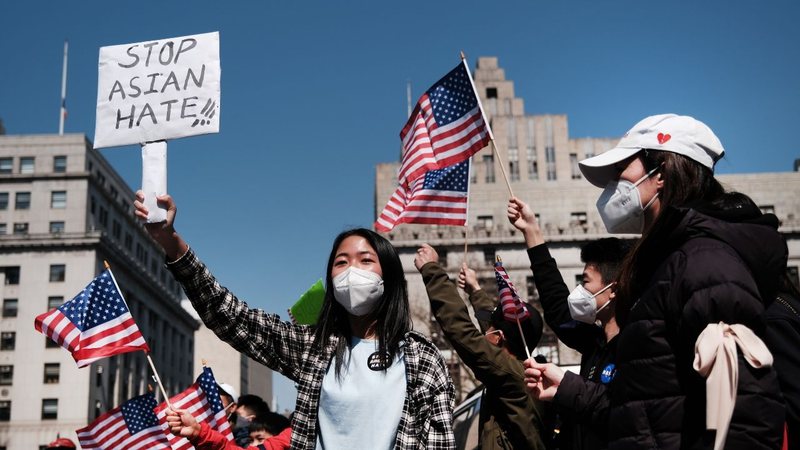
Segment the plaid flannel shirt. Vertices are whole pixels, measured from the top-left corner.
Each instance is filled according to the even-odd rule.
[[[313,450],[316,446],[318,410],[322,380],[333,357],[338,340],[335,336],[323,351],[313,351],[314,328],[283,321],[275,314],[268,314],[259,309],[252,309],[219,283],[191,249],[185,255],[167,266],[181,285],[206,326],[237,350],[277,371],[295,382],[298,392],[293,422],[292,449]],[[455,449],[455,442],[452,427],[452,413],[454,398],[454,389],[445,363],[438,349],[422,334],[411,331],[406,334],[402,348],[405,358],[407,378],[407,390],[395,443],[395,449]]]

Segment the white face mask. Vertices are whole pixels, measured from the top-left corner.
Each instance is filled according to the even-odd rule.
[[[597,305],[596,297],[613,285],[613,282],[603,288],[595,294],[591,293],[580,284],[571,292],[568,298],[568,305],[571,317],[577,321],[589,324],[595,324],[597,313],[601,311],[611,303],[611,299],[598,310]]]
[[[349,313],[355,316],[363,316],[372,312],[377,302],[382,298],[384,291],[384,284],[381,276],[371,271],[360,269],[352,266],[333,278],[334,292],[334,297]]]
[[[600,196],[596,204],[599,213],[609,233],[632,234],[642,233],[644,226],[644,211],[659,197],[657,192],[646,206],[642,206],[639,190],[636,187],[659,168],[655,168],[649,172],[635,183],[625,180],[610,181]]]

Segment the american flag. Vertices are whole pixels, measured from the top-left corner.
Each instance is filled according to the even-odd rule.
[[[495,263],[495,274],[500,298],[500,302],[504,318],[508,321],[515,322],[529,318],[530,314],[528,310],[524,305],[521,300],[506,271],[502,265],[500,260]]]
[[[173,409],[187,410],[199,422],[205,422],[213,429],[224,435],[229,441],[233,441],[234,437],[219,395],[217,383],[210,368],[204,366],[203,371],[194,384],[181,393],[169,399]],[[174,450],[194,449],[193,445],[185,438],[176,436],[171,433],[166,422],[166,403],[161,403],[155,409],[162,431],[167,437]]]
[[[468,159],[454,165],[441,169],[429,171],[422,177],[411,182],[410,188],[406,189],[403,185],[399,186],[388,202],[375,223],[375,229],[382,232],[388,232],[400,223],[441,224],[448,225],[465,225],[467,220],[467,204],[470,160]]]
[[[35,329],[69,351],[77,363],[78,367],[83,367],[97,360],[119,354],[140,350],[150,352],[149,348],[131,315],[110,270],[106,269],[91,282],[74,298],[51,311],[37,316],[35,320]]]
[[[436,83],[422,95],[410,117],[400,134],[404,150],[399,175],[400,185],[408,185],[428,171],[447,167],[468,158],[486,146],[491,138],[491,132],[484,118],[478,98],[475,93],[466,63],[462,61],[459,65]]]
[[[170,449],[170,445],[159,424],[153,409],[158,405],[153,394],[149,393],[134,398],[111,410],[101,416],[89,425],[76,431],[82,449],[114,450],[159,449]]]

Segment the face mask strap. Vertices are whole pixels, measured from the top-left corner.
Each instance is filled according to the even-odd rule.
[[[655,172],[661,168],[661,164],[648,172],[642,177],[634,183],[633,184],[634,187],[636,187],[643,182]]]

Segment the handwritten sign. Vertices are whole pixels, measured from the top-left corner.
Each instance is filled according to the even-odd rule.
[[[220,85],[219,32],[202,34],[122,45],[101,47],[99,55],[98,95],[94,147],[99,148],[142,143],[219,132],[220,104]]]

